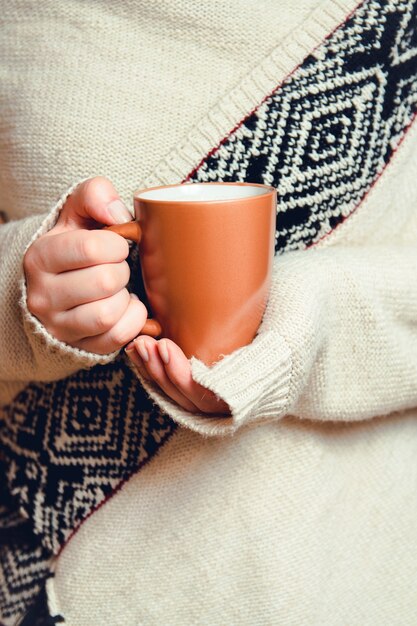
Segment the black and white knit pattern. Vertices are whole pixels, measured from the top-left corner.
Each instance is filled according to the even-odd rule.
[[[33,536],[32,528],[27,524],[25,529],[30,539],[26,538],[14,541],[10,538],[7,544],[2,544],[0,550],[0,601],[2,609],[1,618],[3,624],[12,625],[16,624],[16,616],[24,613],[42,590],[45,579],[51,575],[50,568],[50,557],[37,538]]]
[[[7,477],[10,490],[19,500],[21,509],[29,519],[34,520],[34,532],[42,537],[44,547],[56,554],[74,529],[100,502],[156,452],[159,446],[174,430],[174,422],[159,414],[158,410],[151,402],[123,358],[119,357],[114,363],[79,372],[64,380],[43,385],[29,385],[6,411],[7,427],[0,428],[2,444],[8,450],[8,463],[2,469]]]
[[[280,252],[310,245],[336,227],[360,203],[391,157],[410,124],[417,108],[417,0],[393,0],[386,2],[368,0],[294,71],[291,76],[227,137],[187,179],[193,181],[235,181],[264,182],[278,187],[277,248]],[[5,410],[0,421],[0,473],[7,478],[8,496],[17,506],[2,502],[12,514],[4,513],[5,526],[25,529],[0,545],[0,615],[5,624],[25,611],[48,575],[50,556],[56,554],[78,525],[129,477],[154,456],[175,430],[175,424],[153,406],[123,359],[119,357],[115,362],[77,373],[67,379],[47,384],[30,384]],[[130,262],[136,266],[137,257],[134,253]]]
[[[0,497],[1,501],[0,510],[0,603],[2,624],[15,624],[16,614],[23,613],[39,592],[45,580],[50,574],[50,552],[43,547],[38,538],[34,535],[32,522],[20,513],[16,499],[12,498],[6,486],[5,475],[2,470],[1,476]]]
[[[309,246],[331,231],[355,209],[389,161],[417,111],[417,3],[413,0],[371,0],[362,4],[345,24],[337,30],[321,45],[210,155],[188,179],[194,182],[227,181],[247,181],[272,185],[278,189],[278,208],[276,232],[276,250],[280,252]]]
[[[7,477],[9,491],[18,501],[23,519],[13,512],[14,523],[24,525],[26,529],[25,541],[10,541],[0,546],[0,605],[2,618],[25,610],[39,590],[49,571],[49,560],[85,518],[128,478],[152,457],[175,430],[175,424],[153,405],[123,358],[119,357],[114,363],[79,372],[64,380],[52,383],[29,385],[6,410],[0,429],[2,451],[1,474]]]

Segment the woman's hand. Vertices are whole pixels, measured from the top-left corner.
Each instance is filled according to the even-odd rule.
[[[148,336],[143,335],[131,342],[125,349],[126,353],[139,373],[143,378],[156,384],[161,388],[163,392],[183,408],[193,413],[201,413],[230,415],[230,409],[224,401],[216,397],[214,393],[194,381],[191,374],[190,362],[179,347],[172,341],[168,339],[162,339],[158,341]]]
[[[121,201],[111,182],[105,178],[97,177],[80,184],[68,198],[54,227],[34,242],[26,252],[23,263],[27,286],[27,305],[30,312],[38,318],[49,332],[58,339],[74,347],[100,354],[106,354],[119,349],[139,334],[146,320],[147,312],[143,303],[125,289],[131,274],[126,259],[129,253],[128,243],[119,235],[109,231],[97,230],[100,226],[131,221],[132,217]]]

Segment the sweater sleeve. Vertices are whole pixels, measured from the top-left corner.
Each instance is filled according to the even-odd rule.
[[[417,251],[415,245],[376,245],[365,247],[332,247],[285,253],[275,259],[273,279],[269,302],[259,331],[251,345],[241,348],[209,368],[197,359],[192,360],[193,378],[227,402],[231,409],[232,417],[194,415],[180,410],[154,387],[147,385],[149,394],[179,423],[207,435],[228,434],[243,426],[279,419],[288,414],[301,418],[317,420],[352,421],[366,419],[417,406]]]
[[[28,309],[26,301],[26,288],[23,267],[23,258],[27,249],[35,239],[52,228],[66,199],[74,188],[74,184],[49,212],[9,222],[0,226],[0,286],[2,297],[2,305],[0,309],[0,381],[5,382],[51,381],[63,378],[80,369],[87,368],[99,363],[107,363],[117,354],[99,355],[74,348],[54,338]]]

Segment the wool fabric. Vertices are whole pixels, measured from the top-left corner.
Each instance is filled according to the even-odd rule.
[[[210,367],[192,358],[193,378],[225,400],[231,408],[231,417],[193,415],[179,408],[148,381],[140,381],[155,404],[180,427],[152,460],[89,518],[60,550],[52,544],[54,577],[47,584],[50,613],[63,615],[68,626],[193,624],[341,626],[345,624],[413,626],[417,609],[415,524],[417,381],[417,128],[406,106],[415,81],[397,104],[394,122],[378,127],[382,105],[375,93],[384,86],[379,65],[349,79],[347,90],[363,129],[371,119],[361,183],[357,177],[349,185],[360,190],[360,200],[335,202],[339,217],[328,198],[350,189],[328,183],[313,198],[322,213],[318,226],[287,227],[288,250],[276,256],[271,294],[256,340]],[[81,3],[45,0],[41,3],[11,2],[4,9],[1,64],[4,128],[0,137],[1,211],[11,220],[0,227],[2,305],[0,309],[1,403],[8,404],[32,381],[60,381],[81,369],[114,362],[115,354],[101,356],[75,349],[55,339],[27,309],[22,257],[29,244],[53,226],[68,195],[81,179],[97,174],[109,176],[127,203],[134,188],[196,179],[227,178],[231,170],[250,166],[249,155],[263,156],[278,169],[277,140],[272,140],[272,154],[257,149],[270,130],[268,101],[254,126],[239,126],[265,98],[292,76],[307,80],[313,58],[319,63],[323,86],[335,52],[351,45],[341,27],[353,12],[360,11],[350,30],[361,46],[361,11],[379,33],[391,14],[397,16],[402,42],[391,42],[399,63],[415,59],[411,30],[416,8],[414,2],[331,0],[250,4],[242,0],[204,4],[194,1]],[[285,215],[303,206],[296,187],[309,177],[300,170],[292,181],[290,171],[281,191],[290,194]],[[382,128],[388,143],[373,171],[371,163],[378,145],[375,128]],[[356,134],[339,130],[359,160],[363,135]],[[335,91],[330,90],[329,112],[344,121]],[[310,154],[318,156],[324,147],[312,134]],[[278,109],[280,120],[292,109],[284,98]],[[344,79],[336,71],[331,88],[340,90]],[[334,134],[330,125],[324,129],[330,152]],[[334,32],[327,48],[319,46]]]

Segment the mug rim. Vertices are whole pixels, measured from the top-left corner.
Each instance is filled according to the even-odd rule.
[[[277,195],[277,191],[275,187],[262,183],[240,182],[231,182],[214,181],[210,182],[202,182],[190,183],[188,182],[157,186],[137,189],[133,194],[133,199],[149,203],[175,203],[194,204],[204,202],[205,204],[214,203],[230,203],[238,201],[250,201],[258,198],[263,198],[269,195]],[[211,185],[226,186],[238,186],[263,188],[265,192],[260,194],[237,198],[213,199],[201,200],[203,199],[163,199],[141,198],[140,194],[148,192],[171,188],[179,188],[188,185],[196,185],[207,186]]]

